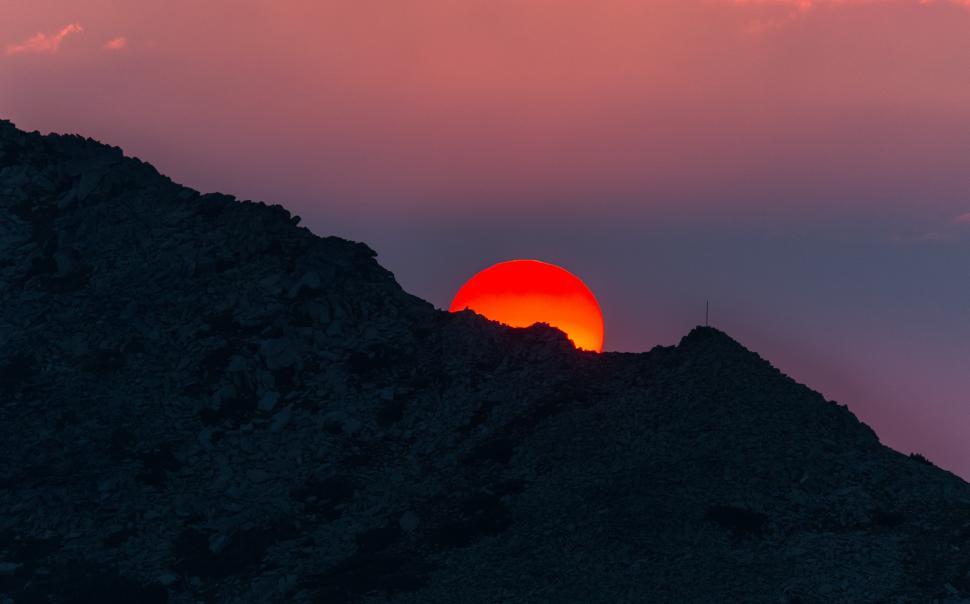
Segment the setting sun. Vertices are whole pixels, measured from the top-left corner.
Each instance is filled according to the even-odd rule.
[[[537,323],[546,323],[563,331],[578,348],[599,352],[603,350],[604,334],[604,323],[600,306],[589,288],[575,275],[555,265],[535,260],[512,260],[494,265],[475,275],[458,291],[450,307],[452,312],[470,309],[488,318],[513,327],[527,327]]]

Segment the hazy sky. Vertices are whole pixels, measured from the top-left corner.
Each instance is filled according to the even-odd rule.
[[[190,187],[283,203],[317,233],[366,240],[407,289],[445,308],[465,278],[495,261],[530,256],[563,265],[584,278],[605,308],[607,350],[639,350],[674,342],[702,318],[705,298],[712,300],[713,322],[801,381],[848,405],[892,447],[923,453],[941,465],[970,478],[970,226],[970,0],[339,0],[0,0],[0,115],[27,129],[81,133],[118,145]]]

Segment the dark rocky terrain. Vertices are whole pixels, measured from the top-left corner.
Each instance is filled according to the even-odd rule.
[[[75,136],[43,136],[0,125],[0,602],[418,602],[897,603],[970,602],[970,485],[924,461],[889,450],[845,408],[798,384],[718,330],[697,327],[675,347],[659,347],[643,354],[583,354],[552,328],[508,329],[469,313],[447,314],[404,292],[364,244],[314,236],[283,208],[188,190],[117,149]]]

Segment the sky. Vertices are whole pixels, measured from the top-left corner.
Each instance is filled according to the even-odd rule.
[[[30,130],[79,133],[117,145],[190,187],[283,204],[318,234],[366,241],[407,290],[445,309],[466,278],[497,261],[531,257],[559,264],[583,278],[599,299],[606,319],[606,350],[638,351],[675,343],[704,317],[705,300],[710,300],[712,322],[795,378],[850,408],[889,445],[904,452],[918,451],[943,467],[970,479],[970,224],[970,0],[126,0],[0,0],[0,116]]]

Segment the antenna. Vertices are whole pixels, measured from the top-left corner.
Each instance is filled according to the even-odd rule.
[[[710,306],[709,301],[706,301],[705,322],[705,326],[709,328],[709,308]]]

